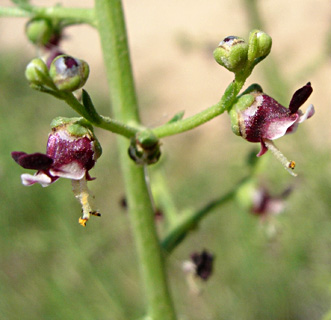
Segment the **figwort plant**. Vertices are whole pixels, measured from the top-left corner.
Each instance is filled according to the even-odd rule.
[[[254,200],[253,189],[257,190],[254,166],[258,161],[253,161],[251,173],[226,194],[196,212],[191,212],[177,220],[171,219],[163,239],[158,235],[155,225],[155,208],[148,183],[146,166],[156,163],[161,157],[161,146],[166,143],[164,138],[193,129],[225,113],[229,114],[233,132],[251,143],[259,143],[261,147],[258,158],[270,150],[290,174],[294,176],[295,161],[286,159],[272,141],[295,131],[299,124],[314,115],[314,107],[310,104],[304,114],[300,109],[312,92],[312,86],[309,81],[294,93],[288,107],[280,105],[275,99],[264,93],[260,85],[254,83],[242,92],[246,81],[256,66],[269,55],[272,45],[272,38],[261,30],[252,30],[246,39],[236,36],[226,36],[213,52],[217,63],[232,73],[234,77],[225,90],[223,96],[212,106],[188,118],[179,112],[169,122],[154,128],[147,128],[141,123],[132,73],[121,0],[95,0],[95,7],[91,9],[65,8],[58,6],[49,8],[33,6],[27,1],[13,1],[17,7],[0,8],[0,13],[5,16],[21,16],[29,18],[25,31],[28,39],[39,48],[40,56],[33,59],[26,67],[25,74],[31,88],[51,95],[67,104],[80,116],[75,118],[58,117],[52,121],[46,152],[28,154],[22,151],[12,151],[12,158],[23,168],[36,170],[35,175],[22,173],[22,183],[28,186],[39,182],[45,188],[61,178],[72,179],[74,194],[82,204],[82,215],[78,221],[84,228],[91,216],[100,216],[99,212],[91,206],[87,182],[92,179],[88,171],[96,165],[97,160],[101,155],[101,147],[93,131],[96,126],[118,136],[118,150],[126,192],[126,201],[132,224],[133,236],[137,249],[146,303],[146,320],[175,320],[177,316],[169,290],[164,261],[194,227],[216,206],[220,206],[232,199],[240,198],[249,203],[250,210],[256,214],[265,215],[268,211],[274,211],[270,196],[259,197],[258,205]],[[97,29],[100,37],[108,80],[113,118],[99,114],[91,96],[82,88],[89,78],[89,63],[63,53],[61,43],[64,29],[71,25],[84,23]],[[195,276],[207,280],[211,274],[214,256],[205,250],[201,253],[192,253],[190,263],[185,266]],[[157,213],[167,219],[168,211],[166,207]]]

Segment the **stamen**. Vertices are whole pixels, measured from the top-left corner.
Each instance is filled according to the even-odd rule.
[[[101,215],[98,211],[92,210],[91,206],[89,202],[89,196],[90,196],[85,177],[83,179],[79,180],[72,180],[72,184],[73,190],[75,196],[80,202],[82,206],[82,217],[80,217],[78,221],[81,225],[85,227],[87,222],[89,219],[91,215],[97,216],[101,216]]]
[[[293,176],[297,176],[297,174],[292,171],[295,167],[295,161],[289,161],[280,151],[274,144],[273,141],[272,141],[268,139],[263,139],[263,141],[266,146],[272,153],[281,163],[288,172]]]

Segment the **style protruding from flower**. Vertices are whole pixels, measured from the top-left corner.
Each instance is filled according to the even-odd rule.
[[[219,43],[218,47],[214,50],[213,54],[216,61],[218,63],[230,71],[235,73],[241,70],[245,64],[247,60],[248,49],[248,45],[243,38],[241,38],[234,36],[228,36],[223,40]]]
[[[60,55],[55,58],[50,65],[49,74],[58,90],[63,91],[67,91],[71,92],[76,90],[82,87],[86,82],[88,78],[89,74],[89,68],[88,64],[84,61],[67,55]]]
[[[296,162],[287,160],[285,156],[279,151],[272,141],[281,137],[287,134],[295,132],[299,124],[312,116],[315,113],[313,105],[309,105],[305,114],[299,109],[304,102],[308,99],[312,92],[312,88],[309,81],[307,84],[295,92],[291,100],[288,108],[281,105],[274,99],[262,92],[262,89],[249,92],[244,92],[237,100],[230,112],[232,129],[235,134],[241,136],[249,142],[259,142],[261,145],[261,149],[257,156],[261,156],[270,150],[292,176],[297,175],[293,171]],[[255,89],[260,86],[255,85]]]
[[[89,192],[87,186],[87,181],[92,179],[89,174],[89,170],[93,168],[97,159],[100,157],[102,151],[100,145],[93,132],[93,128],[87,121],[82,118],[66,118],[58,117],[51,122],[52,130],[48,138],[46,154],[38,153],[28,154],[24,152],[12,152],[13,159],[21,166],[26,169],[31,169],[38,170],[35,175],[25,174],[21,175],[23,185],[28,186],[38,183],[45,187],[49,186],[60,178],[67,178],[72,180],[73,190],[75,195],[81,203],[83,214],[79,221],[81,225],[85,226],[91,215],[100,215],[98,212],[92,209],[89,203]]]
[[[141,165],[150,165],[156,163],[159,159],[161,155],[160,147],[160,143],[156,136],[149,130],[145,130],[137,134],[137,136],[132,138],[128,151],[130,157],[136,164]]]

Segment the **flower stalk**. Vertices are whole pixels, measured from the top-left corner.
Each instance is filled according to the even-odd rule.
[[[126,191],[126,194],[134,236],[141,268],[141,274],[145,289],[149,318],[155,320],[176,320],[175,312],[169,293],[163,258],[154,222],[154,212],[149,198],[148,189],[145,182],[143,167],[137,167],[127,155],[128,142],[119,136],[118,141],[118,147]],[[128,123],[134,123],[139,124],[140,120],[132,73],[121,1],[117,0],[95,0],[95,7],[98,26],[107,74],[113,112],[116,119]]]
[[[40,18],[61,19],[66,21],[66,25],[82,24],[85,23],[90,25],[96,28],[95,15],[93,9],[80,8],[67,8],[59,6],[47,7],[43,7],[27,5],[23,7],[0,7],[0,16],[9,17],[33,17],[37,16]]]

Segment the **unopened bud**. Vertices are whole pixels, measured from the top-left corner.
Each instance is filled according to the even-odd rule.
[[[224,39],[214,51],[214,57],[216,61],[227,69],[232,72],[237,72],[241,70],[244,66],[247,60],[248,46],[244,39],[234,36],[229,36]]]
[[[132,138],[128,152],[130,157],[136,164],[141,165],[148,165],[156,163],[159,159],[161,155],[160,144],[157,138],[149,131],[143,131],[137,135],[137,137]]]
[[[39,58],[34,58],[27,66],[25,72],[26,79],[28,80],[30,84],[40,86],[48,85],[52,84],[52,81],[49,75],[49,72],[47,67],[43,60]]]
[[[254,30],[250,33],[249,40],[248,60],[251,61],[258,58],[264,58],[270,53],[272,44],[272,39],[269,35],[262,31],[258,30]]]
[[[86,82],[88,78],[89,74],[89,66],[85,61],[78,59],[66,55],[62,55],[55,58],[51,63],[49,72],[52,79],[56,87],[61,91],[68,91],[72,92],[82,87]]]
[[[31,42],[36,45],[43,46],[47,45],[49,42],[52,36],[53,32],[53,28],[51,23],[49,20],[42,18],[34,18],[27,23],[25,28],[26,34],[30,42]]]

